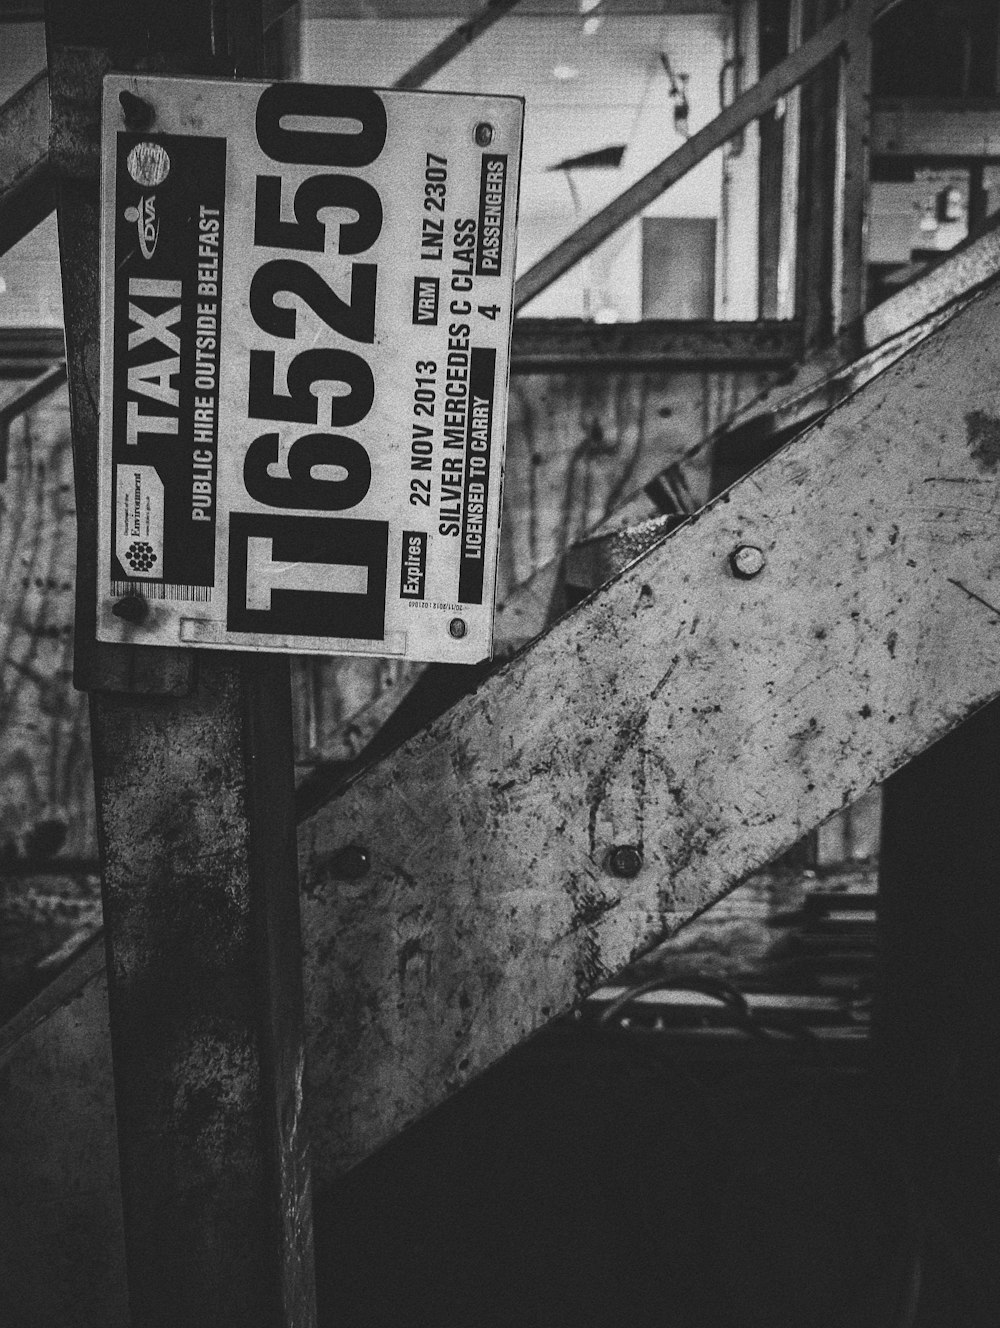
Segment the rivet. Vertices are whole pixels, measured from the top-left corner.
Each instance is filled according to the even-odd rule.
[[[330,863],[330,871],[335,878],[347,880],[356,880],[366,875],[370,869],[371,863],[370,855],[367,849],[356,845],[347,845],[338,851],[333,857]]]
[[[129,128],[139,131],[146,129],[151,125],[154,117],[153,108],[148,102],[130,92],[124,90],[119,93],[119,99],[122,109],[125,123]]]
[[[734,576],[741,579],[751,579],[757,576],[763,569],[765,565],[765,555],[758,546],[740,544],[729,554],[729,561]]]
[[[459,617],[455,617],[450,621],[449,628],[450,635],[456,639],[462,639],[466,635],[467,627],[465,620]]]
[[[149,612],[149,604],[145,597],[137,593],[129,593],[119,600],[112,607],[112,613],[116,616],[133,625],[139,625],[145,620]]]
[[[643,855],[639,848],[633,845],[617,845],[612,848],[607,858],[607,868],[613,875],[623,878],[634,878],[639,872],[643,863]]]
[[[477,124],[475,131],[475,141],[478,146],[483,147],[487,147],[492,143],[494,135],[494,128],[489,122],[481,122]]]

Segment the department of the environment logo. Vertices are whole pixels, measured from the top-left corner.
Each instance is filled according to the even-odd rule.
[[[126,559],[131,569],[135,572],[141,574],[150,570],[157,560],[157,554],[149,543],[144,541],[133,541],[128,547],[126,554]]]

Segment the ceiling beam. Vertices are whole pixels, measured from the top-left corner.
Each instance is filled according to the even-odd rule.
[[[511,371],[517,373],[629,370],[638,371],[684,367],[704,371],[741,368],[787,368],[802,356],[801,335],[798,323],[787,320],[760,322],[722,322],[707,320],[648,320],[636,323],[598,324],[582,319],[519,319],[513,325]]]

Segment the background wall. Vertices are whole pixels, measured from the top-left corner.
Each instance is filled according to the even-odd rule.
[[[692,14],[623,14],[619,5],[591,31],[574,3],[559,14],[533,14],[527,5],[506,16],[426,85],[429,89],[519,95],[527,100],[517,270],[523,272],[577,226],[679,146],[684,136],[675,124],[671,84],[660,58],[665,53],[690,106],[688,131],[695,132],[719,112],[721,91],[731,100],[735,86],[733,32],[733,10]],[[744,134],[738,155],[714,154],[654,203],[644,215],[720,218],[728,208],[732,223],[721,228],[715,317],[756,318],[756,187],[757,135],[755,126]],[[320,2],[306,7],[301,50],[302,77],[309,81],[356,82],[386,87],[455,26],[455,17],[337,19]],[[641,316],[641,225],[636,218],[523,311],[535,317],[590,316],[634,320]],[[572,169],[572,189],[558,163],[611,146],[625,147],[619,168]],[[743,82],[756,78],[755,27],[746,16],[742,25]]]

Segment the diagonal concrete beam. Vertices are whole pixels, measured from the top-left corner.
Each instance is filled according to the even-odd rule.
[[[1000,690],[1000,428],[993,387],[1000,372],[1000,291],[993,289],[636,563],[420,735],[371,769],[302,827],[299,841],[305,929],[321,968],[306,967],[314,1137],[319,1174],[328,1176],[354,1162],[874,782],[884,777]],[[740,545],[761,549],[765,568],[751,580],[734,576],[729,558]]]
[[[1000,374],[1000,291],[994,288],[591,598],[419,737],[392,753],[302,827],[300,838],[312,1132],[317,1180],[327,1182],[821,820],[895,769],[1000,691],[1000,428],[994,386]],[[105,1143],[113,1122],[104,988],[99,953],[91,953],[0,1035],[5,1103],[0,1115],[0,1214],[15,1237],[0,1255],[23,1282],[26,1251],[51,1292],[68,1275],[58,1253],[71,1232],[92,1231],[93,1256],[115,1273],[115,1170]],[[732,575],[730,557],[740,545],[760,548],[765,566],[748,580]]]
[[[598,587],[671,531],[695,509],[686,472],[691,462],[720,437],[732,438],[737,432],[780,434],[805,425],[876,375],[925,338],[1000,273],[1000,224],[957,247],[932,268],[865,315],[862,328],[867,353],[845,365],[837,347],[814,354],[798,367],[792,380],[770,389],[740,409],[717,433],[700,440],[680,462],[674,462],[608,516],[595,531],[519,585],[497,609],[497,649],[503,656],[542,632],[553,618],[552,605],[562,603],[562,581],[577,589]],[[551,369],[578,354],[602,362],[613,359],[623,349],[603,337],[605,329],[591,328],[587,345],[572,345],[577,338],[572,327],[569,346],[545,346],[536,341],[535,326],[552,320],[517,319],[514,326],[513,364],[523,370],[540,365]],[[394,691],[385,694],[346,722],[368,744],[402,702],[423,671],[414,669]],[[312,811],[352,772],[340,766],[316,771],[301,792],[300,807]],[[733,325],[715,324],[713,334],[729,355],[734,351]],[[654,331],[648,344],[652,356],[665,358],[671,347]],[[708,343],[696,335],[683,351],[701,354],[711,351]],[[646,324],[636,324],[625,332],[646,344]],[[797,325],[786,321],[788,337],[798,336]],[[765,339],[776,325],[764,324]],[[767,355],[766,343],[755,353]]]
[[[691,513],[686,472],[695,458],[722,438],[731,438],[738,433],[777,433],[803,426],[873,378],[930,334],[1000,275],[1000,224],[995,223],[988,231],[963,243],[940,262],[865,315],[862,327],[866,353],[846,365],[837,346],[807,357],[790,381],[769,389],[741,408],[714,434],[697,441],[684,458],[669,465],[597,527],[590,536],[567,554],[571,584],[594,588],[624,566],[617,549],[627,549],[630,560],[676,524],[676,517]],[[540,632],[545,623],[536,619],[522,625]],[[518,588],[512,599],[527,594],[530,587]]]
[[[1000,221],[995,216],[986,230],[960,244],[918,277],[865,314],[863,322],[865,344],[871,349],[937,310],[947,307],[951,301],[973,291],[1000,272]]]

